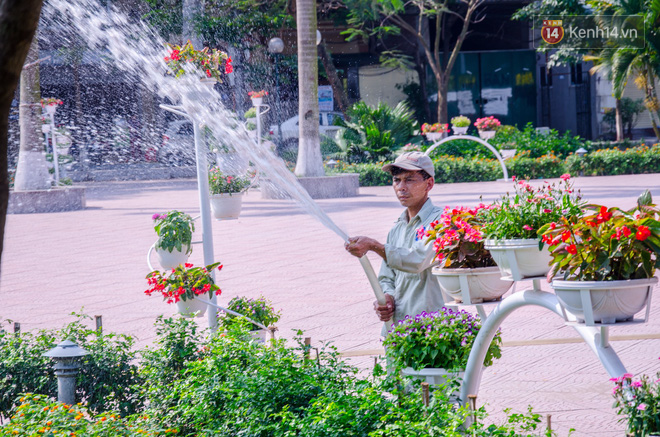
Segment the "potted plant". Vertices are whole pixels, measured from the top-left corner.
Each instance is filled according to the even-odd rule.
[[[426,137],[428,141],[434,142],[440,140],[446,136],[449,131],[448,124],[444,124],[438,123],[430,124],[424,123],[421,128],[422,132]]]
[[[211,273],[216,267],[220,271],[223,266],[219,262],[203,267],[195,267],[191,264],[179,265],[172,269],[170,273],[166,274],[157,270],[149,273],[146,278],[150,287],[145,292],[149,297],[154,293],[160,294],[168,304],[176,303],[178,312],[185,315],[195,314],[196,317],[202,317],[208,305],[194,298],[198,296],[209,299],[214,295],[221,295],[221,290],[213,280]]]
[[[41,102],[41,107],[45,110],[48,115],[52,117],[55,113],[58,106],[63,104],[63,101],[59,99],[50,97],[51,98],[45,98],[41,99],[40,104]]]
[[[436,385],[443,383],[449,375],[462,377],[474,341],[481,327],[480,318],[464,311],[456,312],[444,307],[440,311],[430,313],[424,312],[413,317],[408,316],[392,326],[383,342],[387,357],[397,370],[401,370],[404,375],[416,376]],[[495,358],[501,357],[501,334],[497,332],[487,352],[484,362],[484,366],[490,366]]]
[[[233,72],[232,59],[224,52],[216,49],[212,49],[205,47],[201,50],[196,50],[189,40],[185,45],[181,46],[169,45],[169,54],[164,59],[168,69],[168,73],[178,78],[186,74],[191,72],[191,67],[202,74],[201,81],[211,86],[217,82],[221,82],[224,75],[229,74]]]
[[[615,207],[609,208],[598,205],[585,206],[585,215],[581,217],[561,217],[541,228],[543,241],[550,245],[552,257],[552,268],[549,276],[555,277],[552,284],[559,301],[567,311],[575,315],[579,322],[608,324],[630,320],[647,305],[653,286],[659,281],[654,276],[660,253],[660,223],[658,219],[658,211],[652,203],[651,195],[648,190],[639,197],[635,208],[625,211]]]
[[[256,299],[238,296],[231,299],[227,307],[230,310],[245,316],[249,319],[269,328],[279,321],[281,316],[281,312],[274,309],[271,302],[266,299],[262,296]],[[264,342],[267,337],[268,331],[253,323],[250,323],[253,338],[260,342]],[[226,327],[236,323],[241,318],[227,312],[222,320],[222,325]]]
[[[465,135],[470,125],[471,121],[468,117],[462,115],[451,118],[452,129],[455,135]]]
[[[610,378],[616,384],[612,392],[615,399],[614,407],[618,409],[616,414],[624,416],[619,421],[627,421],[627,431],[629,436],[646,436],[651,437],[660,435],[660,395],[660,371],[652,380],[647,375],[642,375],[639,380],[633,380],[633,374],[627,373],[618,378]]]
[[[478,211],[483,224],[482,231],[485,237],[485,248],[489,250],[503,275],[509,279],[518,280],[546,275],[550,269],[551,255],[537,234],[538,230],[547,223],[557,222],[563,217],[580,217],[583,204],[580,193],[573,190],[569,174],[563,174],[558,183],[544,183],[537,189],[524,180],[514,180],[514,195],[508,193],[488,207]]]
[[[253,106],[245,112],[244,116],[246,120],[246,123],[251,123],[255,125],[256,125],[256,115],[257,117],[256,111],[256,107]]]
[[[480,138],[484,140],[490,139],[494,137],[496,133],[496,129],[501,125],[500,121],[493,116],[478,118],[474,124],[474,126],[478,129]]]
[[[151,217],[154,222],[154,229],[158,235],[158,239],[154,246],[157,257],[162,268],[168,270],[186,262],[192,251],[192,234],[194,231],[194,223],[192,217],[185,213],[174,210],[163,214],[155,214]]]
[[[481,231],[482,223],[479,217],[479,211],[487,207],[481,203],[477,208],[458,207],[454,208],[446,207],[439,220],[431,222],[428,230],[421,228],[418,232],[427,238],[426,243],[432,243],[440,266],[433,268],[433,273],[437,278],[442,290],[458,302],[479,303],[501,299],[502,295],[508,291],[514,282],[510,280],[502,280],[500,272],[489,251],[485,249]]]
[[[252,183],[252,175],[248,174],[245,176],[234,176],[225,174],[217,168],[212,168],[209,172],[209,179],[210,201],[213,214],[215,218],[219,220],[236,219],[240,216],[243,196]]]
[[[264,90],[259,90],[261,91],[252,91],[248,92],[248,96],[252,99],[252,102],[253,106],[257,107],[262,105],[263,99],[264,97],[268,95],[268,92]]]

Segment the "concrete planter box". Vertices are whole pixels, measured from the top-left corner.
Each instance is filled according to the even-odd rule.
[[[354,173],[330,176],[298,178],[299,183],[304,187],[313,199],[320,199],[354,197],[359,195],[359,175]],[[267,199],[286,199],[290,198],[285,192],[266,180],[261,180],[261,188],[262,198]]]
[[[8,214],[19,214],[42,213],[72,211],[85,209],[86,204],[85,187],[58,187],[47,190],[19,191],[10,191],[9,197],[8,210]]]

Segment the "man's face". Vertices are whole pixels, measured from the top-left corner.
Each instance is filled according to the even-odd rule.
[[[421,206],[426,200],[429,192],[433,186],[433,178],[429,178],[425,180],[419,171],[406,171],[393,176],[393,186],[396,195],[402,206],[409,207]]]

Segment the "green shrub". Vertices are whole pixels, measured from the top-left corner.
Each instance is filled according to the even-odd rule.
[[[564,162],[552,154],[546,155],[536,158],[531,158],[528,150],[504,162],[510,175],[522,179],[533,179],[556,178],[567,172],[567,168]]]
[[[642,146],[644,145],[644,141],[642,140],[633,141],[628,139],[623,139],[625,140],[619,142],[615,141],[586,141],[582,147],[589,153],[599,150],[607,149],[611,149],[628,150],[626,149]]]
[[[137,398],[133,388],[141,383],[135,363],[134,339],[130,336],[119,334],[104,334],[84,326],[82,321],[91,317],[74,313],[78,318],[59,331],[41,330],[35,334],[28,332],[15,334],[6,332],[0,333],[0,400],[0,416],[7,416],[14,402],[20,394],[29,392],[53,396],[57,394],[57,380],[54,374],[53,361],[41,355],[59,343],[67,338],[91,353],[82,358],[82,365],[77,378],[77,396],[85,401],[90,409],[95,412],[113,409],[123,414],[131,414],[141,408],[141,401]]]
[[[595,175],[614,175],[629,174],[656,173],[660,172],[660,145],[657,144],[650,148],[644,146],[625,150],[613,149],[600,150],[587,154],[581,158],[576,155],[568,156],[567,163],[568,171],[574,174],[583,174],[588,176]]]
[[[435,179],[436,183],[451,183],[466,182],[489,181],[504,177],[498,160],[479,158],[473,158],[469,159],[460,157],[446,156],[442,156],[434,159],[434,163],[436,171]]]
[[[530,158],[537,158],[546,155],[553,154],[561,158],[564,158],[584,145],[583,141],[580,137],[572,136],[568,131],[561,135],[553,129],[548,133],[540,133],[536,131],[532,123],[528,123],[522,131],[509,131],[505,130],[497,134],[489,143],[498,148],[511,148],[511,146],[504,147],[504,145],[513,143],[518,151],[530,151]]]

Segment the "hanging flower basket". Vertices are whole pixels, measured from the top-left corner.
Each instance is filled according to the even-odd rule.
[[[240,215],[242,207],[242,203],[244,192],[239,193],[231,193],[215,194],[210,196],[211,207],[214,218],[218,220],[226,220],[237,219]]]
[[[649,304],[654,285],[658,283],[658,278],[653,278],[613,281],[575,281],[555,280],[551,283],[559,302],[566,311],[576,316],[578,323],[584,323],[592,327],[595,323],[608,324],[630,321],[638,312],[647,307],[645,322],[648,317]]]
[[[503,278],[508,280],[519,281],[524,279],[546,275],[550,269],[550,263],[552,259],[546,245],[540,250],[538,239],[504,239],[500,240],[488,239],[485,242],[485,248],[490,251],[493,258],[498,266]]]
[[[155,248],[156,255],[159,263],[164,270],[170,270],[182,264],[186,263],[191,253],[190,246],[186,245],[182,246],[182,250],[180,251],[175,248],[170,252],[164,249]]]
[[[501,279],[500,269],[496,266],[494,267],[468,268],[446,269],[448,268],[434,268],[433,273],[437,278],[443,292],[452,297],[456,302],[476,304],[491,301],[499,300],[513,285],[513,281]]]
[[[180,300],[176,302],[177,308],[177,312],[185,317],[203,317],[206,312],[208,305],[205,303],[193,298],[193,299],[184,300]],[[206,298],[208,296],[203,296]]]

